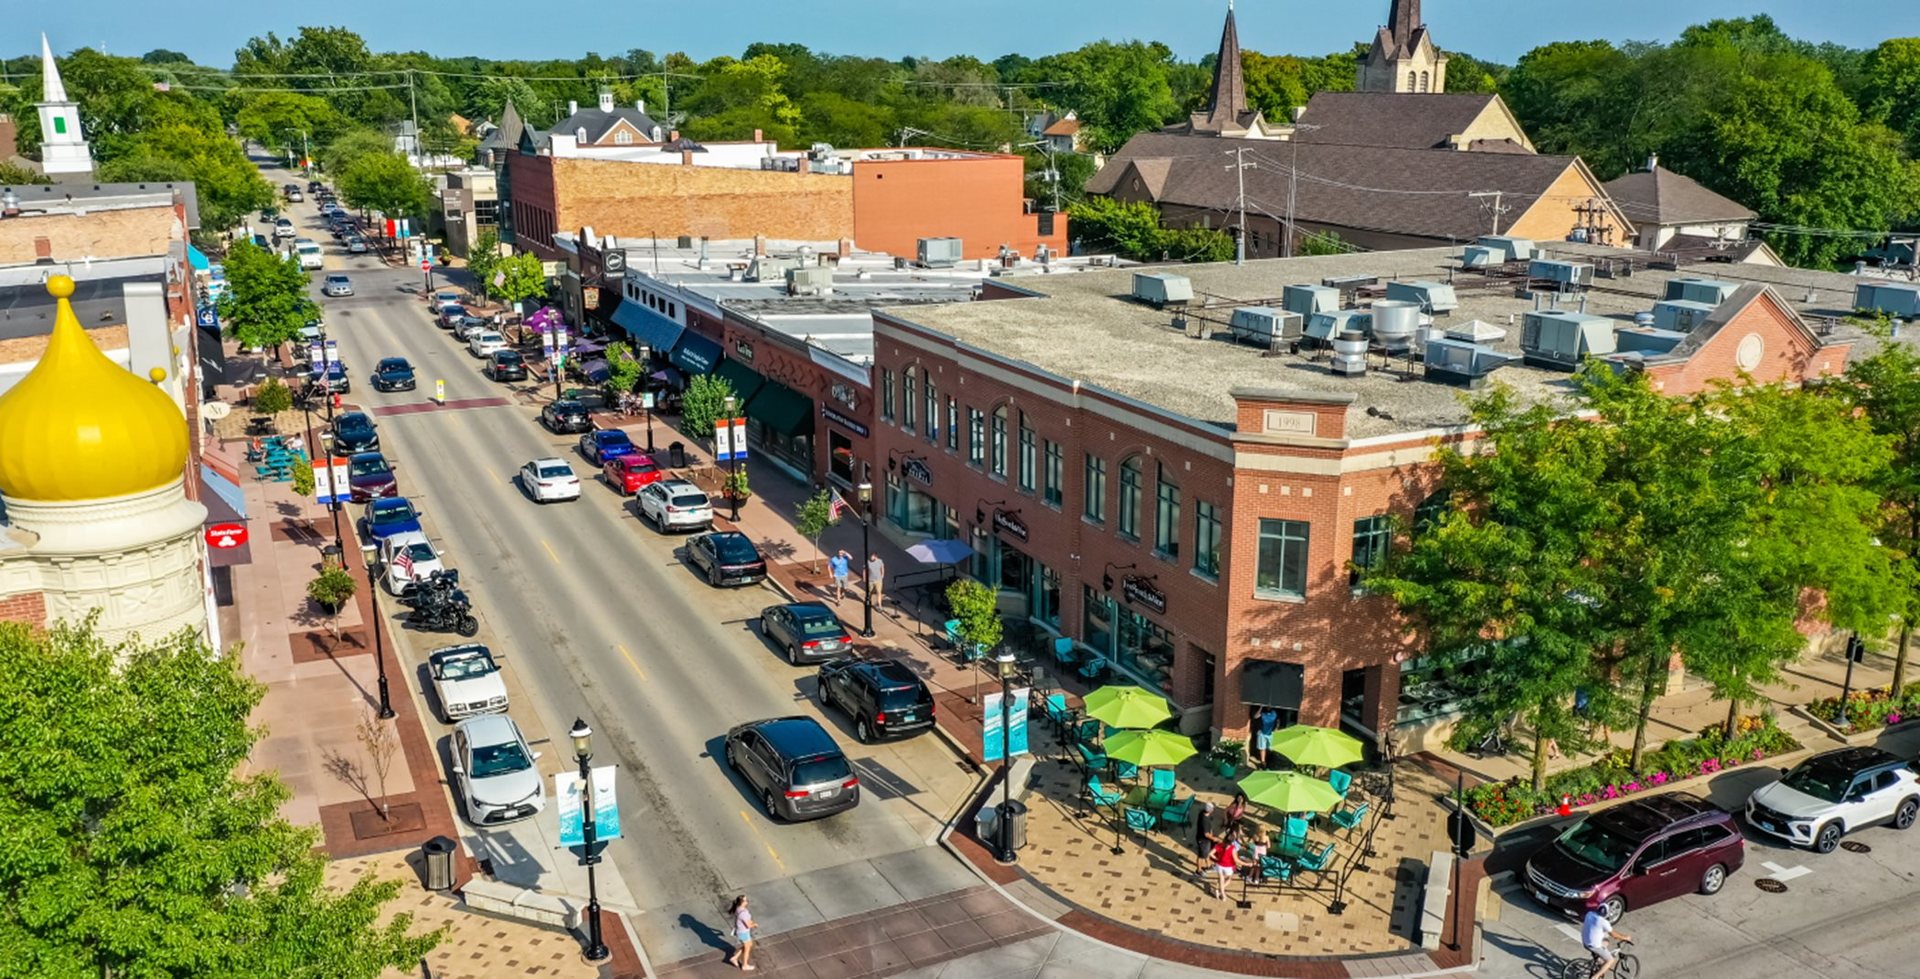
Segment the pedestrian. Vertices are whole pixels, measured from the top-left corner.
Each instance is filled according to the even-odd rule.
[[[756,971],[758,967],[751,964],[749,960],[754,941],[753,937],[754,923],[748,907],[748,898],[744,895],[738,895],[728,911],[732,917],[733,938],[740,943],[740,948],[726,957],[727,964],[737,965],[742,971]]]
[[[1193,845],[1196,863],[1196,873],[1204,873],[1208,865],[1207,861],[1213,845],[1218,842],[1215,826],[1218,819],[1216,805],[1208,800],[1203,805],[1198,816],[1195,820]]]
[[[845,549],[841,549],[829,559],[829,565],[834,587],[834,598],[836,602],[843,600],[846,587],[850,573],[851,555]]]
[[[875,553],[870,556],[866,571],[867,576],[866,585],[871,596],[871,605],[876,608],[882,608],[884,601],[884,589],[885,565],[879,554]]]
[[[1248,799],[1244,792],[1237,791],[1226,812],[1226,824],[1231,828],[1237,830],[1245,813],[1248,803]]]
[[[1268,853],[1269,847],[1266,841],[1257,837],[1251,847],[1251,857],[1247,870],[1248,876],[1252,883],[1257,884],[1264,883],[1264,860]]]
[[[1272,737],[1277,727],[1278,711],[1270,706],[1262,706],[1256,714],[1254,724],[1253,745],[1254,763],[1257,768],[1264,769],[1267,764],[1267,754]]]
[[[1214,845],[1211,856],[1214,868],[1214,891],[1217,899],[1224,900],[1226,882],[1234,876],[1237,869],[1239,842],[1238,827],[1228,829],[1226,836]]]

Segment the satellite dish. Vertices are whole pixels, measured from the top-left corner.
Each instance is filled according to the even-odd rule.
[[[211,401],[203,403],[200,407],[200,414],[209,420],[218,421],[228,417],[232,411],[232,406],[226,402]]]

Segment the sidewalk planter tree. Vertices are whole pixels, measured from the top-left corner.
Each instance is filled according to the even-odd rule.
[[[1875,482],[1885,502],[1885,524],[1879,536],[1893,547],[1897,562],[1910,577],[1920,577],[1914,570],[1920,559],[1920,355],[1899,343],[1883,343],[1874,354],[1850,365],[1839,390],[1850,403],[1860,408],[1873,432],[1891,438],[1892,459]],[[1916,622],[1920,620],[1920,589],[1905,588],[1899,610],[1891,689],[1902,690],[1907,687],[1909,652]]]
[[[252,410],[259,415],[272,417],[291,409],[293,402],[291,390],[278,378],[270,377],[255,390],[252,399]]]
[[[544,270],[538,257],[530,252],[523,252],[500,258],[493,264],[488,277],[482,284],[488,296],[509,306],[545,294],[547,288]]]
[[[827,528],[837,522],[829,491],[823,489],[802,502],[797,507],[795,528],[814,545],[817,554],[812,568],[816,574],[819,570],[819,562],[823,557],[819,541]]]
[[[971,578],[960,578],[948,585],[946,594],[954,619],[958,621],[957,637],[963,648],[977,653],[982,658],[999,646],[1003,639],[1003,624],[999,616],[996,592]]]
[[[294,263],[249,241],[239,241],[229,251],[225,260],[228,288],[216,305],[230,336],[246,347],[269,350],[296,339],[307,323],[319,318],[319,309],[308,294],[308,274]]]
[[[328,614],[330,630],[338,637],[337,616],[346,603],[352,598],[356,587],[356,579],[343,568],[329,563],[309,583],[307,590],[308,596],[324,611]]]
[[[500,260],[498,235],[492,231],[481,232],[470,248],[467,258],[467,269],[474,279],[474,294],[478,297],[484,297],[487,293],[487,286]]]
[[[305,498],[313,498],[316,488],[316,477],[311,462],[304,457],[294,457],[291,468],[291,485],[295,495]]]

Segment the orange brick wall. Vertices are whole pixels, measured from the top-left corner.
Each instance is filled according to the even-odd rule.
[[[47,610],[44,594],[39,591],[12,595],[0,599],[0,621],[22,622],[36,626],[46,625]]]
[[[1756,383],[1801,382],[1845,371],[1851,343],[1819,347],[1796,322],[1790,311],[1779,305],[1769,293],[1740,311],[1700,350],[1682,364],[1651,367],[1648,373],[1657,390],[1679,397],[1703,390],[1715,379],[1732,379],[1739,373],[1738,350],[1747,337],[1759,336],[1761,345],[1760,361],[1747,372]]]
[[[1012,155],[984,155],[963,158],[861,162],[854,165],[853,238],[858,248],[900,256],[914,257],[918,238],[959,236],[968,259],[997,257],[1003,243],[1030,258],[1042,242],[1059,255],[1067,249],[1067,220],[1064,214],[1055,215],[1052,235],[1039,235],[1040,214],[1025,213],[1024,160]]]

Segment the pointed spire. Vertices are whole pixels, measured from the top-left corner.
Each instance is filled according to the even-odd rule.
[[[43,92],[41,101],[47,103],[63,103],[69,100],[46,34],[42,32]]]
[[[1218,54],[1215,77],[1209,106],[1204,118],[1208,126],[1215,130],[1238,128],[1240,119],[1248,109],[1235,16],[1230,0]]]
[[[1403,52],[1411,50],[1415,31],[1423,26],[1419,0],[1391,0],[1389,23],[1389,31],[1394,42],[1396,51]]]

